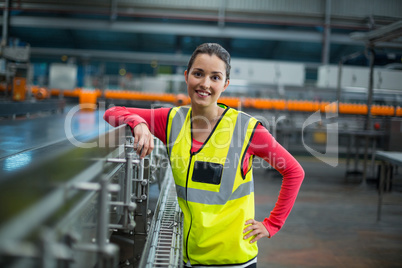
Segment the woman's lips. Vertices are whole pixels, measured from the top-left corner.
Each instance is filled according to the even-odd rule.
[[[210,93],[206,91],[196,90],[197,95],[202,98],[205,98],[211,95]]]

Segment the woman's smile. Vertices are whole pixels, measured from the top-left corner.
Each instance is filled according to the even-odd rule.
[[[201,90],[196,90],[196,92],[198,96],[199,97],[201,98],[205,98],[211,95],[211,93],[207,91]]]

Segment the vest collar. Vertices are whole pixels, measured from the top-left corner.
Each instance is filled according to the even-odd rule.
[[[230,108],[224,104],[218,103],[219,106],[225,109],[221,116],[219,118],[217,122],[209,135],[203,144],[197,151],[192,153],[190,148],[190,154],[192,154],[194,155],[198,153],[203,149],[205,145],[213,134],[220,123],[222,119],[229,110]],[[191,149],[193,146],[193,135],[192,117],[192,109],[189,110],[190,114],[189,119],[190,119],[190,123],[191,139]]]

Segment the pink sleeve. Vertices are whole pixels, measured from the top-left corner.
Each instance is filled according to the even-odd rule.
[[[304,177],[304,170],[294,157],[284,148],[279,144],[263,125],[258,125],[256,129],[249,148],[249,153],[261,157],[266,161],[274,168],[282,174],[283,178],[281,187],[277,201],[269,217],[264,219],[263,223],[269,232],[271,237],[281,229],[285,222],[294,204]]]
[[[146,123],[148,126],[152,134],[156,136],[159,139],[166,145],[166,128],[167,118],[170,108],[147,109],[135,108],[129,108],[116,106],[108,109],[105,113],[103,118],[111,125],[115,127],[120,125],[125,124],[129,125],[132,129],[137,125],[141,123]]]

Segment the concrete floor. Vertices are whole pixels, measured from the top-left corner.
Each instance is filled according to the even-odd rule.
[[[280,268],[327,267],[354,267],[359,268],[402,267],[402,191],[395,182],[392,192],[388,192],[384,197],[385,203],[382,207],[381,221],[377,222],[377,209],[378,195],[375,183],[369,180],[367,186],[362,186],[358,178],[351,178],[345,179],[346,167],[345,162],[341,159],[339,165],[335,169],[312,157],[299,157],[298,159],[305,170],[306,175],[294,207],[282,229],[272,239],[264,239],[259,241],[258,267]],[[268,215],[274,206],[281,183],[281,178],[276,171],[268,171],[261,168],[255,170],[256,212],[256,219],[261,220]]]

